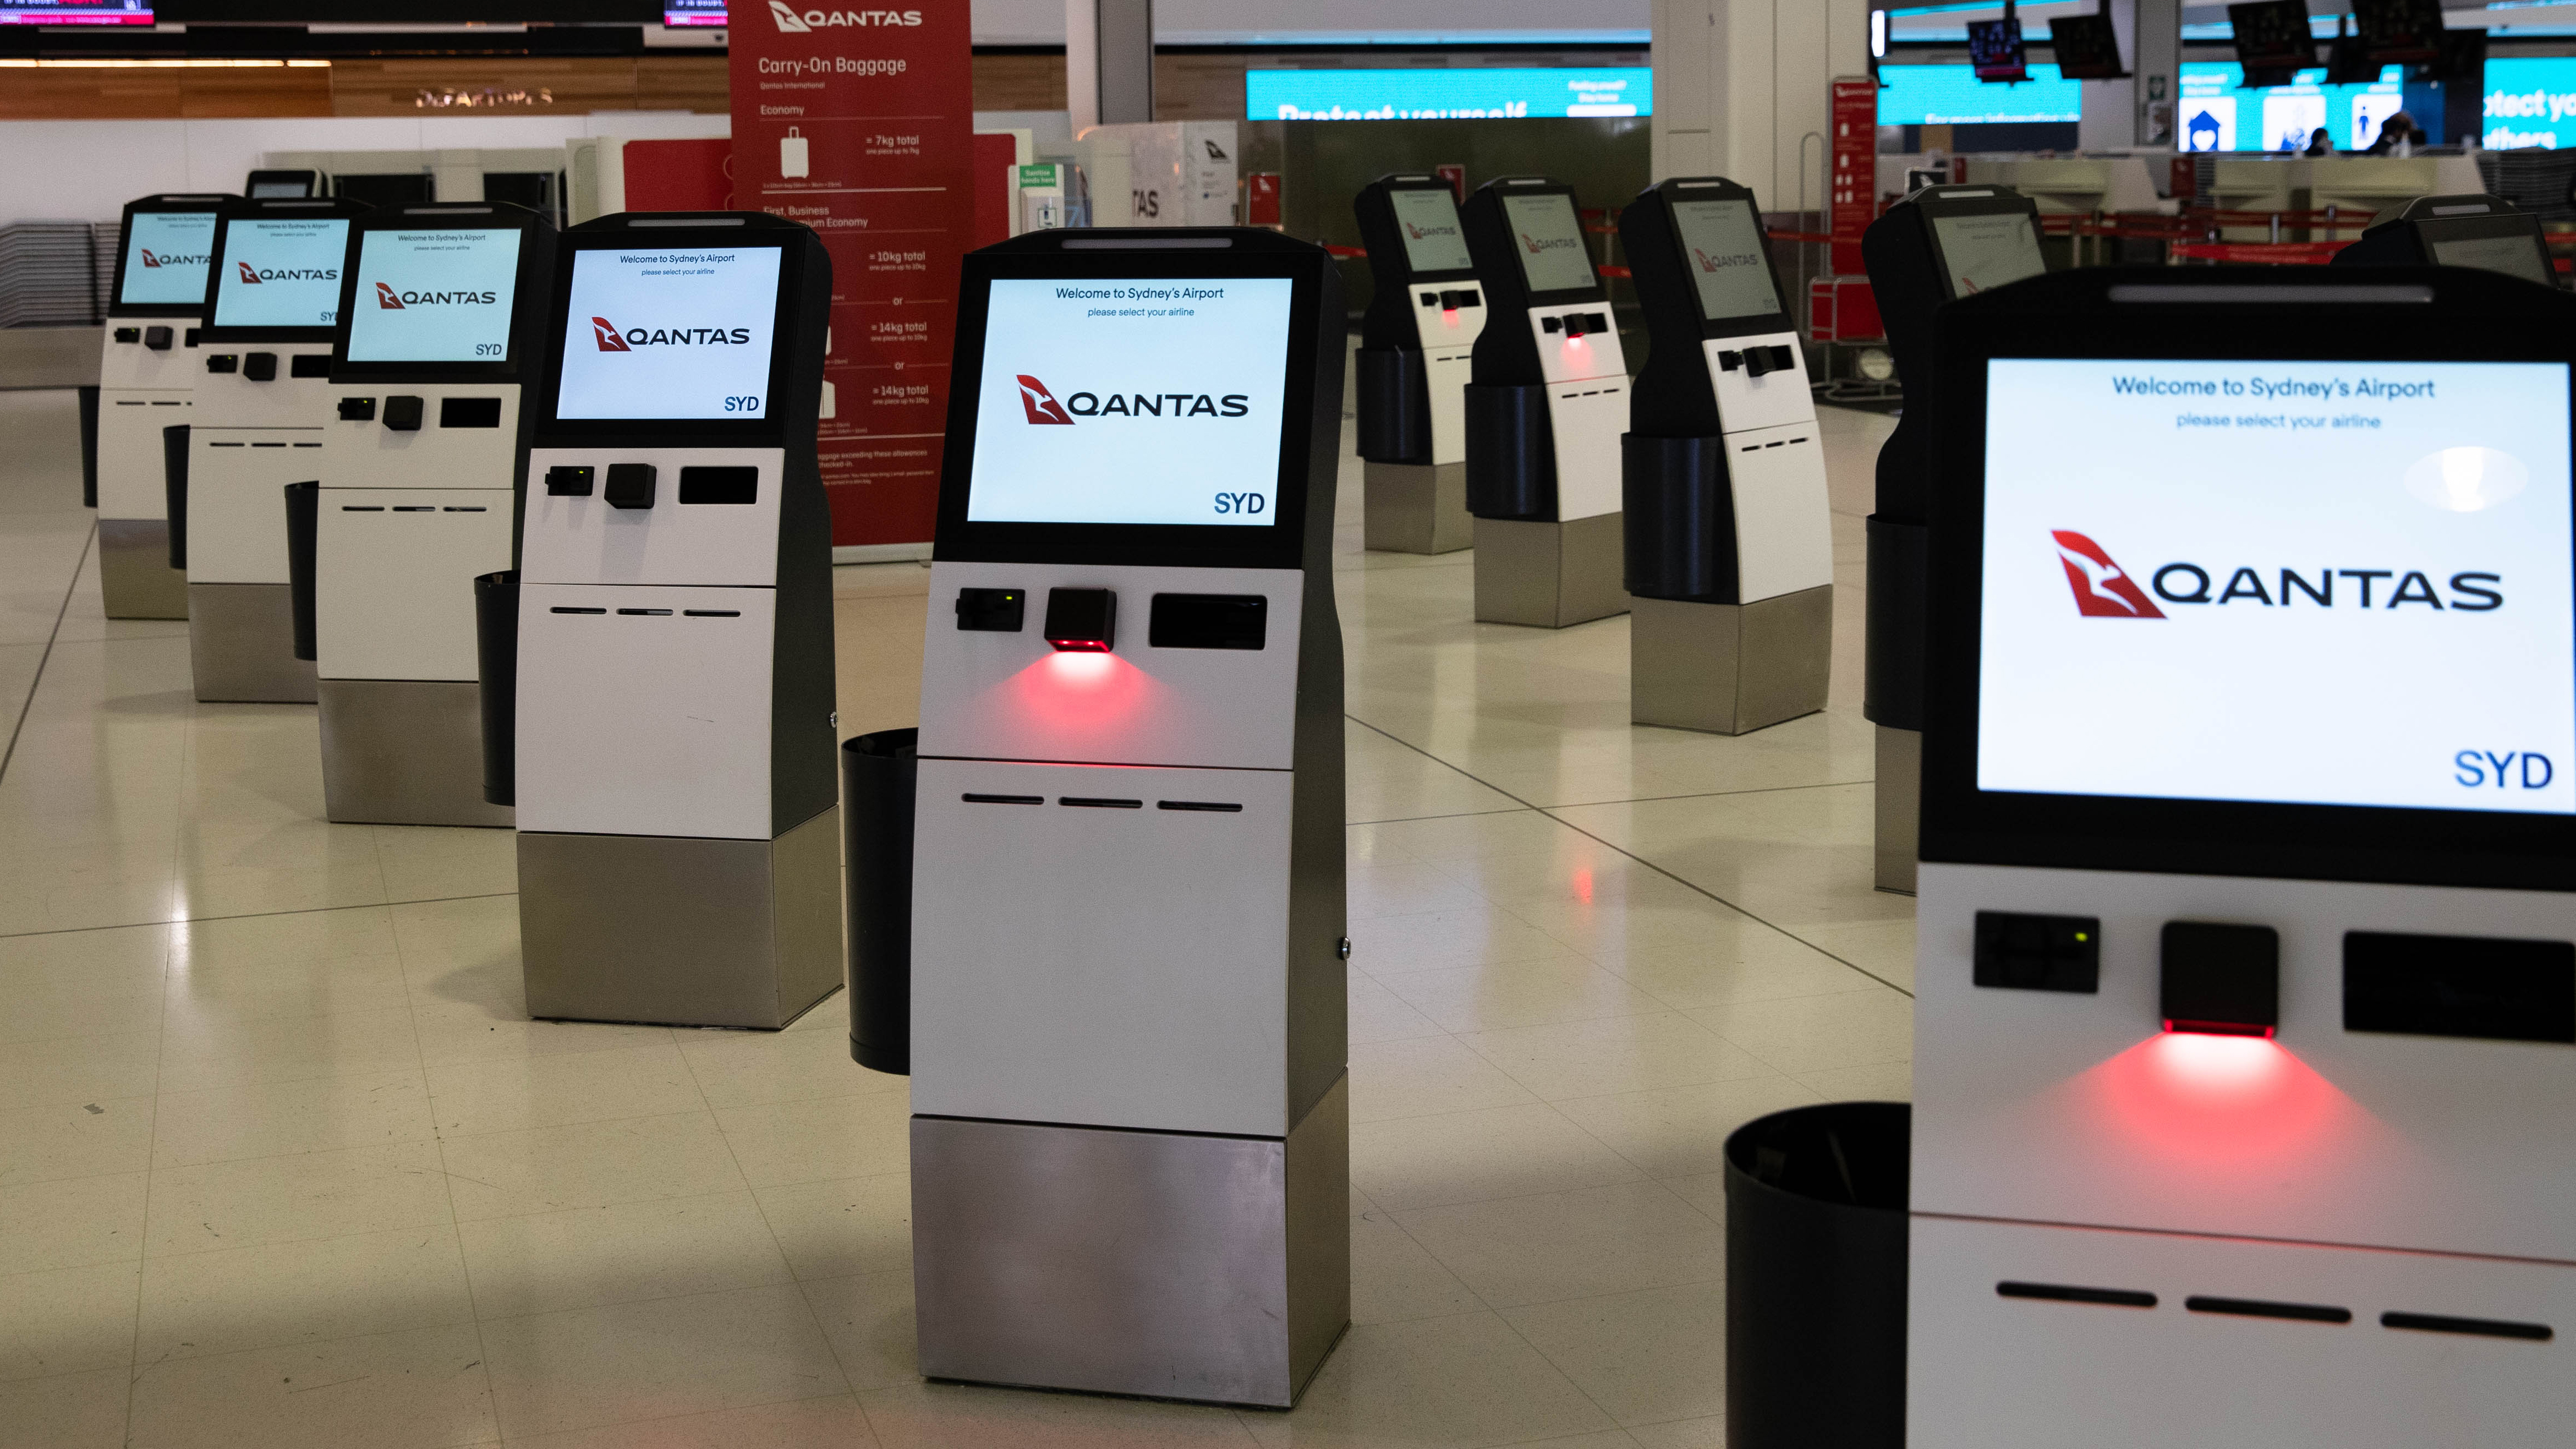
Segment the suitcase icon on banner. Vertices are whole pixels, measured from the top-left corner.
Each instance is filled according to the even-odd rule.
[[[780,169],[782,178],[802,178],[809,176],[808,141],[801,136],[799,128],[791,126],[780,142]]]

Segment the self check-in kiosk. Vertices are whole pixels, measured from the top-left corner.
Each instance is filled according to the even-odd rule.
[[[533,1017],[777,1028],[827,995],[841,980],[829,516],[815,456],[832,271],[820,241],[804,226],[759,213],[610,215],[559,237],[522,530],[514,735],[521,940],[528,1008]]]
[[[536,213],[500,202],[390,208],[358,219],[353,227],[326,413],[326,442],[307,567],[292,571],[311,586],[326,813],[332,821],[507,827],[511,811],[484,799],[473,579],[512,566],[516,503],[532,411],[522,407],[522,374],[533,371],[553,272],[554,227]]]
[[[1915,1449],[2199,1445],[2278,1449],[2563,1443],[2576,1413],[2576,771],[2576,585],[2570,422],[2576,303],[2481,271],[2073,271],[1953,305],[1941,317],[1930,690],[1925,734],[1911,1180],[1909,1434]]]
[[[1934,185],[1917,189],[1884,212],[1863,234],[1864,258],[1903,392],[1904,410],[1876,460],[1876,510],[1866,521],[1866,631],[1863,712],[1876,725],[1874,881],[1879,890],[1914,890],[1923,698],[1926,663],[1926,541],[1932,465],[1931,434],[1943,403],[1931,359],[1935,315],[1944,304],[2044,273],[2036,204],[2005,186]]]
[[[218,207],[234,198],[216,193],[141,197],[125,206],[100,371],[96,464],[101,592],[108,618],[186,618],[186,575],[172,564],[168,524],[164,429],[191,424],[200,332]]]
[[[1464,397],[1468,509],[1474,515],[1476,619],[1558,628],[1624,612],[1619,443],[1628,422],[1628,376],[1606,289],[1595,271],[1571,187],[1539,177],[1504,177],[1473,193],[1462,215],[1489,318],[1474,347],[1472,378]]]
[[[2478,268],[2556,287],[2556,267],[2537,218],[2499,196],[2474,194],[2418,197],[2381,216],[2357,240],[2334,255],[2334,266],[2434,265]]]
[[[1624,209],[1619,226],[1652,347],[1632,390],[1629,431],[1622,439],[1626,587],[1630,600],[1632,721],[1737,735],[1819,710],[1825,706],[1832,644],[1832,541],[1822,448],[1800,345],[1771,261],[1754,195],[1734,182],[1712,177],[1664,180]]]
[[[1472,522],[1466,506],[1464,396],[1486,311],[1451,185],[1431,173],[1397,173],[1372,181],[1354,201],[1375,289],[1363,318],[1355,381],[1358,451],[1364,463],[1365,546],[1372,549],[1437,555],[1472,546]]]
[[[368,208],[338,199],[272,199],[229,202],[217,215],[187,459],[185,543],[195,696],[204,701],[313,703],[317,691],[313,663],[297,656],[284,487],[320,479],[331,400],[328,378],[351,221]]]
[[[911,941],[911,1169],[919,1368],[941,1378],[1281,1407],[1293,1403],[1349,1320],[1341,646],[1329,561],[1339,437],[1343,312],[1335,266],[1321,249],[1258,229],[1035,232],[966,257],[921,694]]]

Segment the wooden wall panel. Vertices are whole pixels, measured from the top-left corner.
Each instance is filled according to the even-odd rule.
[[[1062,53],[1050,54],[977,54],[972,57],[973,108],[977,110],[1064,110],[1067,106],[1066,63]]]
[[[331,70],[323,67],[42,67],[0,67],[0,120],[157,119],[326,116],[331,115]]]
[[[635,58],[635,109],[684,111],[723,115],[729,111],[728,59],[723,55],[647,55]]]
[[[335,60],[330,72],[333,113],[342,116],[396,116],[554,113],[636,108],[636,67],[633,57],[439,57]]]

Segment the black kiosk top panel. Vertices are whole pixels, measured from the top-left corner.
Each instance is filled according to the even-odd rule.
[[[1337,270],[1322,249],[1257,228],[1040,231],[965,257],[935,558],[1313,569],[1327,567],[1338,437],[1343,322]]]
[[[684,439],[701,446],[777,446],[793,436],[811,441],[818,421],[831,280],[829,260],[810,228],[764,213],[621,213],[582,224],[559,236],[544,344],[548,363],[537,425],[538,440],[587,438]]]
[[[1650,346],[1632,398],[1632,429],[1642,435],[1664,437],[1711,436],[1722,430],[1703,341],[1793,331],[1752,191],[1725,178],[1672,178],[1645,190],[1621,212],[1619,224]]]
[[[330,341],[338,317],[351,221],[369,210],[362,202],[330,198],[237,200],[219,211],[205,301],[204,340],[209,343]]]
[[[2421,264],[2478,268],[2555,288],[2555,266],[2537,218],[2520,210],[2504,198],[2480,194],[2417,197],[2373,224],[2359,240],[2336,255],[2334,264],[2375,266]]]
[[[1363,321],[1363,346],[1373,348],[1411,347],[1419,344],[1410,295],[1417,285],[1456,292],[1458,283],[1475,281],[1475,271],[1450,183],[1428,173],[1397,173],[1381,177],[1361,189],[1354,199],[1355,216],[1367,255],[1374,290]]]
[[[2576,502],[2571,502],[2571,374],[2576,374],[2576,300],[2475,270],[2355,269],[2085,269],[1956,303],[1942,317],[1922,852],[1924,860],[2539,889],[2576,890]]]
[[[1463,215],[1469,248],[1479,278],[1494,295],[1491,306],[1522,308],[1606,299],[1582,229],[1574,188],[1545,178],[1517,177],[1492,180],[1472,194]]]
[[[219,208],[239,198],[226,194],[158,194],[131,201],[124,206],[109,316],[196,316],[204,309]]]
[[[389,208],[359,219],[354,225],[333,368],[335,377],[385,380],[517,377],[535,340],[552,271],[554,226],[537,212],[506,203],[488,202]]]

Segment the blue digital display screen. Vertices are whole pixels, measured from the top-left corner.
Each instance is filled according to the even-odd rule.
[[[1466,68],[1433,70],[1403,68],[1275,70],[1246,71],[1246,117],[1255,120],[1356,120],[1646,116],[1652,113],[1652,70],[1646,67],[1550,68]]]
[[[2015,84],[1980,82],[1969,64],[1888,64],[1879,69],[1884,88],[1879,92],[1878,123],[1887,125],[2000,124],[2080,121],[2082,82],[2064,79],[2055,63],[2028,64],[2029,80]]]
[[[2291,85],[2241,90],[2243,72],[2236,63],[2195,62],[2180,66],[2181,99],[2176,120],[2182,149],[2189,151],[2305,151],[2316,128],[2326,128],[2335,149],[2362,151],[2376,139],[2382,120],[2404,108],[2401,65],[2383,67],[2379,81],[2361,85],[2326,85],[2323,67],[2300,70]]]
[[[2576,147],[2576,56],[2491,58],[2484,63],[2482,145],[2488,149],[2542,148],[2553,149]]]

